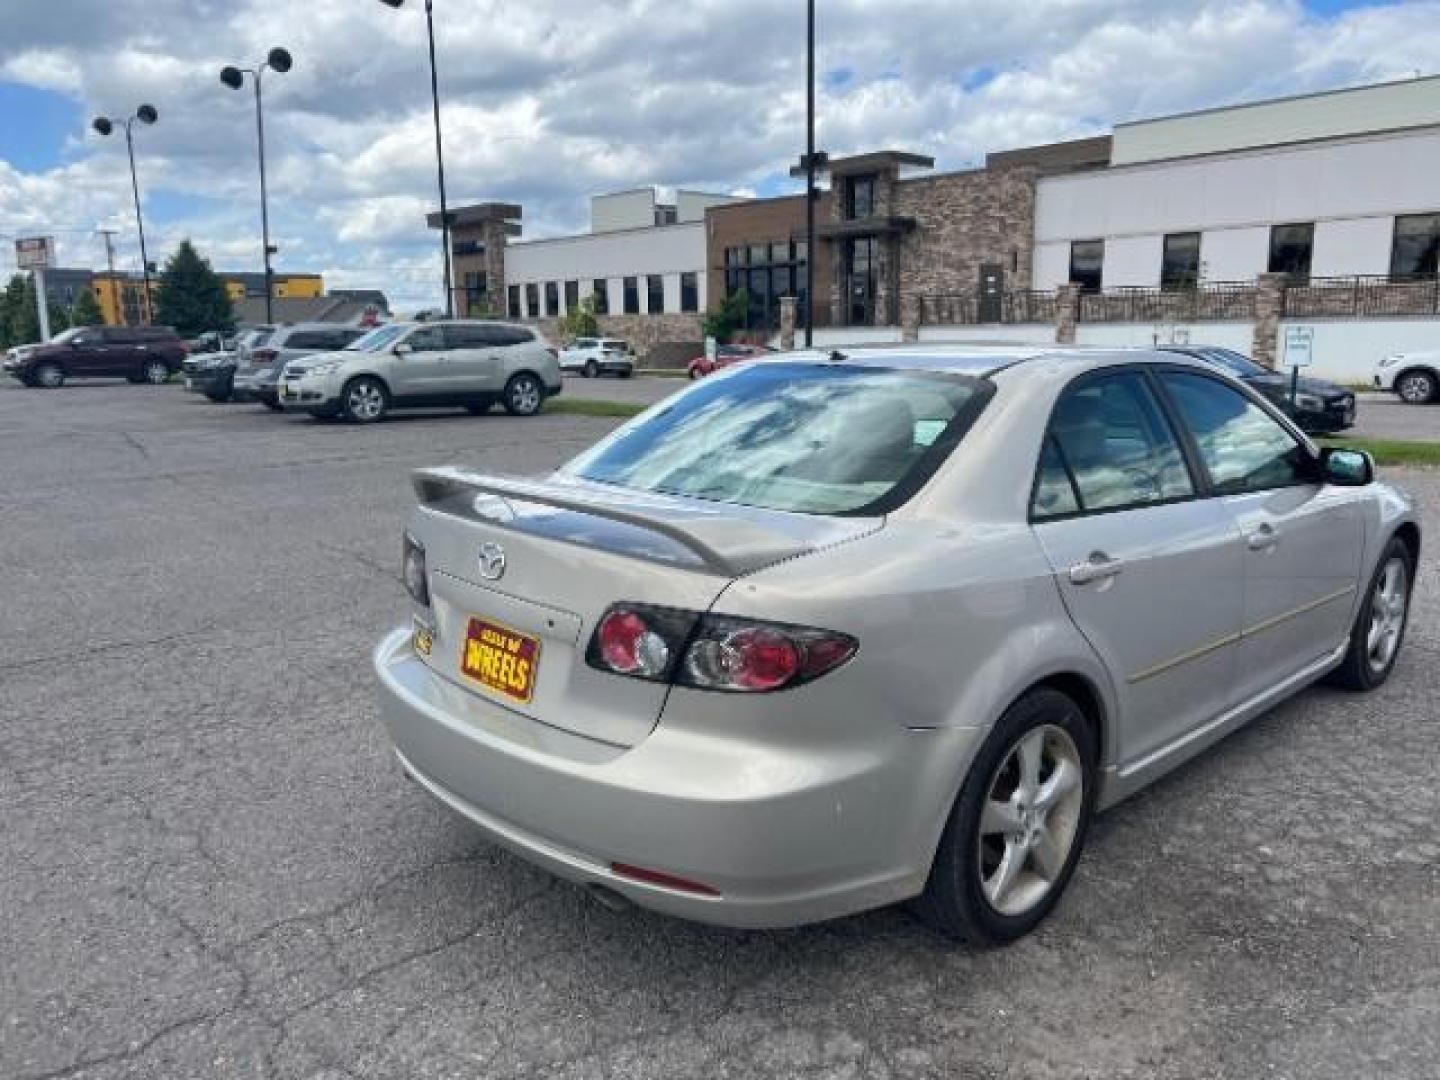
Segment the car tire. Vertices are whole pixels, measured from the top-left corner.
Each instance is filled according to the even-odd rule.
[[[31,374],[32,385],[48,389],[55,389],[63,386],[66,379],[65,371],[58,364],[46,362],[37,366]]]
[[[1340,665],[1329,674],[1326,681],[1341,688],[1354,691],[1368,691],[1378,688],[1388,679],[1402,646],[1407,626],[1414,579],[1415,555],[1402,539],[1395,537],[1388,543],[1373,574],[1351,630],[1347,651]]]
[[[341,412],[347,420],[357,423],[375,423],[382,419],[390,407],[390,396],[386,387],[379,380],[363,375],[348,382],[341,393]]]
[[[1048,915],[1064,892],[1080,856],[1092,816],[1098,784],[1096,735],[1079,705],[1069,696],[1051,687],[1037,687],[1007,708],[972,762],[942,835],[924,892],[915,905],[920,916],[935,929],[958,940],[977,945],[1005,944],[1030,932]]]
[[[545,399],[545,391],[538,378],[526,371],[513,376],[506,384],[503,394],[503,404],[509,414],[515,416],[532,416],[539,412]]]
[[[585,362],[582,371],[583,377],[589,379],[598,377],[600,373],[598,365],[593,359]]]
[[[207,399],[215,403],[228,403],[231,399],[233,392],[233,374],[217,381],[212,381],[203,392]]]
[[[141,369],[140,380],[151,385],[161,385],[168,382],[171,373],[169,367],[161,360],[149,360],[144,363]]]
[[[1394,385],[1396,394],[1407,404],[1426,404],[1435,401],[1440,384],[1435,374],[1422,370],[1412,370],[1404,373],[1397,378]]]

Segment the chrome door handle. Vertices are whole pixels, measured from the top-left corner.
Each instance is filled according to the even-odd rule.
[[[1112,579],[1123,571],[1123,561],[1111,558],[1103,552],[1097,551],[1091,554],[1086,562],[1076,564],[1069,569],[1068,575],[1071,582],[1077,585],[1084,585]]]
[[[1276,530],[1269,524],[1263,524],[1247,535],[1246,539],[1247,547],[1252,551],[1261,552],[1274,549],[1279,544],[1279,536]]]

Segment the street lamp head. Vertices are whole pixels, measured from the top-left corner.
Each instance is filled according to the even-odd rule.
[[[237,67],[231,66],[225,66],[220,73],[220,81],[229,88],[239,90],[243,85],[243,74]]]
[[[137,109],[136,116],[139,120],[148,125],[153,125],[158,119],[158,112],[153,105],[143,104]]]
[[[109,136],[113,130],[113,124],[111,120],[105,117],[98,117],[92,121],[92,129],[102,136]]]
[[[267,58],[267,65],[273,70],[280,73],[288,72],[293,67],[293,58],[288,51],[279,47],[270,49]]]

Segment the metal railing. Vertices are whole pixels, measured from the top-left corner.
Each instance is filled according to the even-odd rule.
[[[1350,318],[1428,316],[1440,315],[1440,278],[1435,275],[1357,275],[1346,277],[1323,277],[1290,284],[1284,295],[1283,311],[1286,318]]]
[[[1056,311],[1056,292],[1043,290],[1011,290],[996,298],[982,299],[977,292],[920,295],[920,325],[973,325],[992,324],[1053,323]]]
[[[1079,321],[1096,323],[1128,322],[1143,323],[1237,320],[1254,319],[1256,309],[1256,286],[1248,282],[1206,282],[1195,286],[1173,289],[1145,287],[1123,287],[1084,293],[1079,298]]]

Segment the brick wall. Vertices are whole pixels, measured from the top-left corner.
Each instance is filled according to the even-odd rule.
[[[680,367],[704,350],[699,314],[691,313],[668,313],[664,314],[612,315],[596,317],[603,336],[623,339],[631,344],[640,367]],[[529,320],[530,325],[536,326],[554,345],[561,346],[567,341],[558,319]]]

